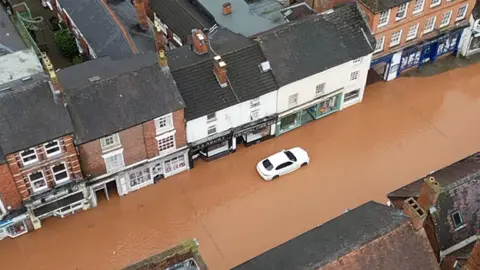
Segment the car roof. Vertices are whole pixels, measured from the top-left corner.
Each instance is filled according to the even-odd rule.
[[[283,150],[267,158],[272,164],[274,166],[280,165],[280,164],[284,162],[289,161],[288,157],[286,155]]]

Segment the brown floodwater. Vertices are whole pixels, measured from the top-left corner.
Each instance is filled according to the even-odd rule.
[[[187,238],[197,238],[200,243],[200,252],[211,269],[228,269],[307,230],[343,213],[346,208],[353,208],[370,199],[386,203],[386,193],[413,181],[430,172],[480,150],[480,64],[425,78],[401,78],[388,83],[378,83],[368,88],[363,103],[309,124],[279,137],[248,148],[241,148],[234,154],[210,163],[198,162],[193,170],[132,193],[125,197],[104,201],[96,208],[62,219],[50,218],[43,221],[43,228],[13,240],[7,239],[0,242],[0,269],[116,269],[168,248]],[[311,155],[311,164],[305,168],[272,182],[264,182],[256,175],[255,163],[268,155],[292,146],[301,146]]]

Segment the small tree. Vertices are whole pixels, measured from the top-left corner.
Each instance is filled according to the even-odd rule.
[[[56,32],[55,31],[55,36],[54,38],[56,45],[59,49],[63,56],[71,60],[79,54],[77,46],[75,40],[75,38],[69,30],[70,29],[63,29]]]

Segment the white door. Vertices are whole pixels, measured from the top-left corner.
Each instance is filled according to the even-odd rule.
[[[125,176],[121,176],[123,177],[119,177],[118,181],[119,183],[119,185],[117,185],[117,189],[120,196],[122,196],[128,194],[128,189],[126,184],[126,180]]]

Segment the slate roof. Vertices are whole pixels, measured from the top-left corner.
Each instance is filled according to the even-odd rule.
[[[6,162],[5,156],[2,149],[1,148],[0,146],[0,165],[3,164],[7,163]]]
[[[0,144],[5,154],[13,153],[63,136],[74,132],[67,110],[61,102],[55,102],[46,74],[37,74],[37,76],[32,76],[32,79],[24,82],[20,80],[12,82],[9,86],[9,90],[0,91]]]
[[[400,210],[370,201],[330,221],[292,239],[232,269],[237,270],[247,269],[252,270],[284,270],[345,269],[373,269],[377,270],[390,269],[419,269],[426,270],[440,269],[424,231],[420,233],[414,230],[409,220]]]
[[[410,0],[361,0],[359,1],[365,5],[372,13],[377,14],[387,10],[401,5],[410,2]]]
[[[271,65],[275,77],[280,86],[286,85],[352,60],[372,53],[375,43],[374,38],[370,33],[369,29],[355,3],[349,3],[335,9],[332,13],[317,14],[300,21],[295,21],[274,29],[258,37],[259,41],[264,52]]]
[[[4,8],[0,8],[0,56],[11,53],[17,51],[27,49],[26,46],[6,12]]]
[[[196,1],[184,0],[149,0],[150,7],[161,21],[166,24],[169,28],[185,42],[190,34],[191,36],[191,30],[196,29],[211,28],[215,23],[213,16]]]
[[[107,2],[100,0],[58,0],[61,7],[65,9],[72,20],[94,51],[98,58],[108,56],[114,59],[125,57],[133,54],[137,52],[150,51],[155,51],[155,45],[153,37],[153,33],[151,29],[145,33],[139,28],[134,7],[129,1],[112,0]],[[122,31],[121,24],[125,28],[125,33]]]
[[[266,61],[266,59],[257,43],[252,40],[241,35],[235,34],[223,27],[211,33],[209,38],[211,47],[216,53],[220,55],[227,65],[227,75],[230,83],[228,87],[221,88],[213,72],[213,52],[202,56],[196,55],[188,45],[168,52],[168,60],[173,76],[186,103],[185,118],[191,120],[257,97],[278,89],[277,85],[271,72],[260,72],[259,64]]]
[[[303,3],[296,4],[288,7],[282,10],[280,11],[289,22],[303,19],[316,13],[306,2],[301,2]]]
[[[70,113],[76,132],[76,143],[84,143],[129,128],[164,115],[185,108],[184,102],[168,70],[163,70],[159,67],[156,53],[150,52],[135,55],[128,58],[117,60],[106,58],[89,61],[58,71],[58,77],[65,91],[68,103],[67,107]]]

